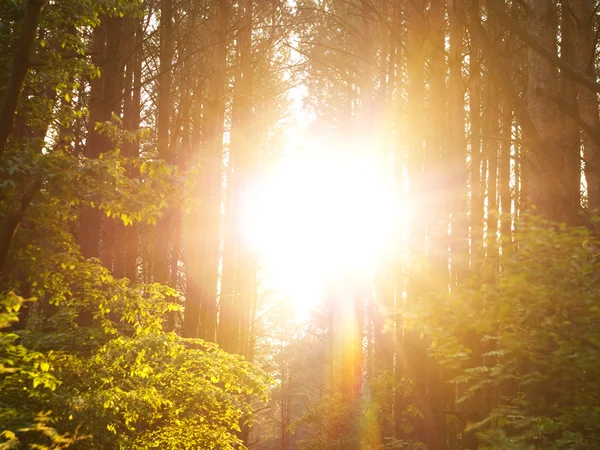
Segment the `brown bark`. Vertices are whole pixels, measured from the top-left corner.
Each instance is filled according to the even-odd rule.
[[[102,107],[102,103],[104,95],[104,79],[100,76],[96,76],[90,80],[89,119],[84,156],[92,158],[97,158],[100,153],[100,136],[95,130],[95,124],[103,120]],[[98,257],[100,252],[100,230],[101,212],[91,207],[84,207],[81,213],[77,238],[80,245],[82,254],[84,258]],[[106,41],[106,23],[102,19],[99,25],[94,29],[92,37],[92,64],[100,69],[104,62],[104,56]]]
[[[498,243],[498,190],[497,186],[498,174],[498,141],[495,139],[488,139],[485,147],[485,151],[488,161],[487,202],[487,222],[486,245],[485,274],[486,282],[492,284],[495,282],[498,267],[497,263],[499,250]],[[486,134],[493,135],[498,135],[499,125],[499,105],[492,86],[488,86],[486,95],[487,99],[488,117],[486,119]]]
[[[217,289],[221,240],[220,225],[221,185],[223,153],[223,140],[225,108],[223,95],[225,84],[225,72],[227,48],[227,25],[229,20],[228,4],[223,0],[214,0],[212,7],[213,14],[212,19],[214,38],[209,56],[211,71],[206,99],[203,106],[204,117],[203,124],[203,147],[201,153],[195,156],[203,167],[198,188],[202,204],[195,218],[189,218],[187,237],[188,243],[186,252],[188,268],[186,308],[184,319],[184,334],[189,337],[200,337],[209,341],[215,341],[217,322]],[[196,236],[191,236],[192,230],[201,223],[201,230],[196,229]]]
[[[511,178],[514,174],[516,190],[518,182],[517,178],[518,174],[517,168],[515,163],[515,170],[512,169],[513,141],[513,113],[510,102],[506,95],[502,96],[501,134],[503,139],[500,150],[498,174],[498,185],[501,213],[501,242],[502,260],[509,259],[512,253],[513,245],[512,227],[513,225],[513,198],[511,184]],[[509,35],[505,40],[504,51],[510,56],[513,46],[513,40]],[[507,63],[509,70],[512,65],[512,61],[508,59]]]
[[[125,19],[117,17],[107,19],[107,29],[106,44],[103,67],[104,90],[102,102],[102,116],[101,121],[112,121],[113,115],[120,116],[122,108],[122,103],[124,76],[124,57],[122,43]],[[115,259],[119,242],[118,235],[121,224],[117,218],[103,218],[99,222],[101,229],[101,242],[99,250],[99,255],[103,265],[113,271]],[[99,153],[103,153],[113,149],[114,145],[109,136],[100,135]]]
[[[406,301],[409,305],[417,302],[422,291],[425,275],[422,270],[416,269],[423,266],[426,252],[426,209],[419,206],[426,196],[424,131],[425,127],[424,115],[425,73],[425,43],[423,31],[425,24],[424,18],[426,3],[420,0],[406,5],[407,34],[406,40],[407,88],[407,111],[409,128],[411,132],[407,154],[407,166],[410,183],[410,196],[413,206],[411,210],[412,220],[410,227],[409,267],[411,267],[407,288]],[[404,349],[406,377],[414,381],[411,402],[423,413],[424,417],[415,419],[413,438],[424,443],[428,442],[427,429],[431,416],[426,399],[427,381],[428,375],[425,354],[424,342],[418,332],[404,330]],[[402,430],[397,430],[397,437],[401,438]]]
[[[427,117],[428,126],[426,162],[427,182],[426,181],[427,198],[425,203],[427,210],[427,272],[428,288],[443,292],[448,290],[448,213],[449,209],[448,188],[448,151],[444,137],[447,124],[445,113],[447,106],[445,51],[446,23],[445,17],[446,11],[444,0],[432,0],[429,19],[431,49],[429,60],[428,84],[429,88],[428,99],[429,103]],[[433,450],[440,450],[446,448],[447,429],[448,425],[444,411],[451,396],[445,378],[447,376],[442,367],[430,358],[427,362],[427,381],[430,410],[430,430],[427,445]],[[474,103],[479,103],[476,98]]]
[[[561,150],[563,154],[564,168],[563,183],[564,201],[570,205],[580,205],[580,188],[581,184],[580,175],[581,170],[580,139],[580,130],[575,120],[564,112],[561,118],[562,123]],[[566,64],[576,67],[576,43],[575,38],[577,31],[577,25],[574,15],[567,5],[563,2],[561,18],[561,59]],[[577,97],[577,84],[562,72],[560,79],[560,95],[562,103],[570,110],[577,110],[578,106]],[[566,207],[561,219],[576,226],[578,209]]]
[[[445,50],[446,23],[445,16],[445,0],[435,0],[431,2],[430,23],[430,46],[428,82],[429,86],[429,103],[427,112],[429,133],[427,137],[427,145],[429,149],[427,153],[427,166],[428,174],[426,186],[428,190],[428,198],[426,203],[428,211],[427,222],[427,248],[428,264],[432,270],[431,278],[438,287],[443,289],[448,287],[448,216],[449,210],[448,187],[448,150],[442,130],[447,130],[447,121],[446,112],[447,104]]]
[[[8,80],[0,106],[0,158],[6,149],[6,145],[13,128],[16,113],[29,66],[30,57],[35,39],[38,26],[40,14],[45,1],[29,0],[26,5],[22,27]],[[2,273],[9,254],[12,243],[17,232],[33,199],[42,187],[41,174],[34,174],[31,179],[25,182],[17,197],[0,222],[0,273]],[[36,134],[41,137],[45,135],[47,125],[39,129]],[[44,91],[45,96],[51,96],[53,92]]]
[[[462,0],[450,0],[448,8],[450,47],[449,62],[450,73],[449,78],[449,145],[450,151],[449,159],[451,166],[452,179],[450,188],[451,194],[451,266],[451,287],[464,281],[467,272],[469,256],[467,206],[467,183],[468,175],[466,161],[464,101],[463,78],[462,74],[463,28],[462,18],[465,12],[463,9]]]
[[[449,170],[451,174],[450,189],[451,230],[450,243],[451,262],[450,289],[454,290],[464,284],[468,275],[469,263],[469,231],[467,183],[468,179],[467,156],[465,136],[465,106],[462,69],[463,61],[464,17],[468,14],[472,21],[479,23],[480,19],[479,4],[461,0],[450,0],[448,4],[448,17],[450,48],[448,58],[449,71],[448,102],[448,128],[449,144],[448,154]],[[474,176],[479,178],[474,184],[478,191],[473,191],[475,208],[481,208],[482,186],[486,171],[486,161],[483,155],[474,155],[476,164],[481,166],[473,169]],[[470,448],[476,441],[474,434],[464,432],[463,437],[465,447]],[[481,48],[481,36],[469,29],[471,39],[475,39],[476,46]],[[473,210],[477,221],[481,221],[483,211]],[[481,127],[481,115],[476,111],[475,116],[476,121]],[[475,238],[475,244],[479,245],[483,237],[478,234]],[[478,65],[479,61],[472,61],[478,56],[471,54],[471,61]],[[474,411],[468,411],[469,417],[473,417]],[[474,81],[479,81],[480,76],[478,72]],[[477,143],[478,151],[481,151],[481,143]],[[475,227],[477,233],[482,232],[481,228]],[[466,337],[471,342],[474,338]]]
[[[111,149],[112,143],[109,137],[96,131],[96,124],[111,120],[112,113],[120,113],[123,81],[121,43],[123,18],[103,17],[99,26],[94,29],[92,55],[92,63],[101,69],[101,76],[90,80],[91,91],[89,105],[89,120],[86,147],[83,155],[90,158],[97,158],[103,153]],[[103,223],[102,213],[97,209],[87,206],[82,209],[77,237],[84,257],[88,258],[101,256],[101,234]],[[110,226],[106,224],[102,238],[104,252],[114,249],[110,230]],[[103,260],[109,267],[112,263],[112,257],[105,254]]]
[[[571,8],[564,13],[569,14],[574,23],[574,57],[576,70],[584,74],[589,78],[596,79],[597,73],[595,62],[596,50],[596,45],[593,26],[594,15],[592,2],[585,0],[573,0],[565,4],[571,4]],[[600,209],[600,144],[590,133],[584,132],[582,136],[583,152],[585,164],[584,168],[587,185],[588,203],[588,210],[592,213]],[[588,124],[595,133],[600,133],[600,121],[598,111],[598,98],[596,92],[585,86],[579,85],[577,90],[579,110],[582,120]]]
[[[512,234],[513,208],[512,203],[511,180],[512,126],[513,128],[512,111],[507,101],[504,99],[502,109],[502,135],[504,139],[501,145],[501,150],[499,166],[499,189],[501,213],[501,229],[502,251],[502,259],[509,258],[512,251]]]
[[[172,76],[171,69],[173,62],[173,22],[172,0],[161,0],[160,7],[160,52],[159,61],[160,73],[158,79],[157,133],[157,146],[159,157],[168,163],[172,163],[172,150],[169,145],[170,115],[171,100],[170,96]],[[154,280],[159,283],[167,284],[169,277],[169,252],[171,216],[171,211],[166,211],[158,221],[155,232],[154,251]]]
[[[24,18],[11,71],[0,106],[0,156],[5,152],[7,141],[13,127],[15,115],[27,72],[29,68],[29,61],[36,35],[40,14],[45,1],[43,0],[28,0],[26,5]]]
[[[389,328],[389,322],[393,319],[394,301],[393,268],[390,257],[382,265],[379,276],[376,281],[377,287],[372,307],[373,323],[373,364],[375,376],[393,376],[394,344],[394,336],[393,327]],[[379,422],[380,430],[380,441],[384,443],[386,438],[394,437],[393,410],[393,389],[390,385],[380,396],[377,400],[381,407]]]
[[[485,172],[482,172],[481,107],[481,78],[480,49],[476,33],[470,33],[470,87],[469,92],[470,124],[471,162],[471,248],[471,265],[474,273],[479,273],[482,268],[484,249],[483,233],[484,225],[484,204]],[[479,0],[470,0],[469,5],[472,17],[480,17]]]
[[[40,179],[34,178],[26,183],[21,194],[14,202],[13,206],[0,223],[0,274],[4,269],[4,265],[8,257],[12,242],[29,206],[36,194],[40,191],[42,184]]]
[[[238,30],[238,49],[239,63],[234,91],[229,162],[228,210],[226,219],[228,226],[225,238],[225,248],[221,296],[219,300],[219,325],[218,342],[227,351],[247,355],[249,348],[249,334],[253,271],[251,254],[242,241],[242,205],[241,200],[247,188],[251,171],[256,159],[249,144],[251,140],[250,127],[252,112],[253,90],[253,76],[251,47],[253,0],[245,0],[241,9],[240,26]]]
[[[401,386],[406,375],[406,360],[404,352],[404,338],[402,321],[403,293],[405,286],[405,273],[402,258],[400,257],[401,251],[400,244],[394,250],[391,268],[392,272],[391,289],[395,291],[393,325],[395,361],[394,368],[394,377],[396,386]],[[395,75],[397,115],[396,129],[398,133],[406,124],[402,122],[402,114],[404,107],[403,96],[405,88],[403,74],[406,56],[404,52],[405,48],[404,44],[405,32],[405,27],[399,27],[392,32],[394,39],[394,44],[396,55],[396,71]],[[397,387],[394,391],[393,404],[394,436],[398,439],[405,438],[403,413],[406,405],[403,391]],[[402,172],[405,159],[404,149],[399,140],[394,159],[395,180],[401,180],[403,176]],[[396,5],[393,16],[393,21],[398,24],[402,24],[407,13],[405,5]],[[399,231],[396,236],[397,243],[401,242],[402,236]],[[399,185],[398,187],[398,195],[402,195]]]
[[[565,206],[563,189],[560,182],[563,176],[563,151],[561,143],[561,114],[554,99],[558,98],[558,75],[556,67],[532,48],[528,48],[528,66],[529,74],[526,95],[527,108],[536,132],[528,151],[524,156],[524,176],[530,178],[523,181],[527,184],[526,200],[529,208],[535,208],[535,213],[543,216],[548,219],[560,221],[563,216]],[[539,2],[535,0],[528,0],[528,18],[527,22],[530,35],[538,43],[548,49],[556,48],[557,27],[556,6],[551,2]]]
[[[124,26],[126,43],[124,47],[124,54],[126,58],[126,65],[124,87],[123,118],[123,125],[125,130],[131,133],[138,131],[140,123],[141,107],[141,75],[142,53],[142,42],[143,36],[141,26],[141,20],[132,17],[128,17]],[[116,257],[114,268],[114,275],[118,277],[126,277],[133,282],[137,281],[138,236],[136,223],[128,226],[121,227],[119,234],[118,253]],[[125,157],[130,158],[136,158],[139,154],[139,144],[136,140],[124,142],[122,150]],[[128,176],[132,178],[138,177],[137,169],[132,163],[127,169]]]

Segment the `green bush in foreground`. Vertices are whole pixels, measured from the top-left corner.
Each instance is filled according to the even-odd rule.
[[[56,313],[48,317],[30,317],[30,327],[18,334],[6,331],[24,301],[13,294],[5,294],[0,300],[0,392],[0,422],[3,426],[0,441],[0,449],[17,448],[147,448],[176,449],[193,448],[220,449],[241,448],[238,433],[242,421],[252,420],[251,402],[256,399],[265,399],[269,380],[258,370],[240,357],[223,352],[214,345],[198,340],[186,340],[162,331],[161,322],[165,312],[176,307],[164,301],[164,295],[174,293],[160,285],[129,287],[125,280],[114,280],[98,265],[82,263],[86,270],[105,276],[104,281],[97,280],[103,290],[93,291],[98,305],[93,312],[95,326],[86,327],[78,326],[75,304],[64,303]],[[100,296],[98,292],[111,293],[111,286],[120,290],[121,296]]]

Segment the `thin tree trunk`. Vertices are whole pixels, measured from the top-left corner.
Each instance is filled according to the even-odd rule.
[[[426,253],[426,225],[427,221],[426,210],[418,205],[426,198],[424,130],[425,126],[424,117],[425,71],[424,38],[423,29],[425,25],[424,16],[426,8],[425,1],[419,0],[407,4],[406,18],[408,27],[407,36],[407,77],[408,121],[411,133],[407,155],[407,166],[410,183],[410,197],[413,204],[411,210],[412,222],[410,226],[410,246],[408,250],[408,259],[411,270],[408,281],[406,301],[409,305],[417,302],[422,291],[425,275],[418,267],[422,267]],[[404,337],[407,377],[413,381],[412,401],[424,416],[415,420],[413,438],[426,444],[428,439],[427,433],[428,423],[431,417],[426,397],[427,385],[426,381],[428,377],[424,341],[418,332],[404,330]]]
[[[158,79],[157,133],[157,144],[159,157],[169,163],[173,163],[172,152],[169,143],[170,119],[170,111],[171,103],[170,96],[172,75],[171,74],[171,67],[173,63],[173,49],[172,0],[161,0],[160,35],[160,73]],[[155,232],[154,253],[154,280],[159,283],[167,284],[169,277],[169,252],[171,212],[167,211],[158,221]]]
[[[446,12],[444,0],[431,0],[429,23],[430,28],[429,33],[430,46],[428,82],[429,88],[427,118],[429,122],[426,149],[426,162],[427,182],[425,187],[427,194],[425,205],[428,211],[427,218],[427,249],[428,285],[437,291],[444,292],[448,290],[448,186],[447,149],[444,142],[444,133],[439,131],[447,129],[445,113],[447,103],[446,99],[445,60],[445,44]],[[428,448],[435,450],[445,449],[447,438],[447,424],[445,411],[450,397],[443,368],[432,359],[428,359],[427,382],[429,393],[431,421],[431,430],[428,434]]]
[[[395,237],[395,250],[392,262],[392,274],[391,287],[395,294],[394,299],[393,332],[395,360],[393,369],[396,388],[394,389],[393,404],[394,435],[396,439],[404,439],[406,434],[404,424],[404,413],[406,402],[404,391],[399,387],[403,385],[406,375],[406,358],[405,354],[404,329],[402,319],[402,309],[404,305],[403,293],[405,289],[405,278],[404,258],[401,256],[404,250],[401,244],[404,238],[399,229]],[[402,115],[405,105],[404,101],[405,87],[403,76],[403,72],[406,62],[406,48],[404,44],[406,32],[405,22],[407,13],[405,5],[396,5],[393,16],[393,21],[398,24],[394,38],[396,57],[396,66],[395,81],[396,91],[395,95],[397,111],[396,132],[400,134],[401,129],[407,127]],[[404,179],[404,167],[406,160],[405,148],[399,139],[394,157],[394,169],[399,199],[403,194],[400,181]]]
[[[571,205],[580,205],[580,188],[581,184],[580,175],[581,170],[580,139],[580,130],[575,120],[564,112],[562,116],[562,149],[564,161],[564,174],[563,183],[564,201]],[[571,66],[577,66],[576,43],[577,24],[572,10],[563,1],[561,19],[561,60]],[[561,73],[560,82],[560,92],[561,100],[568,110],[576,111],[578,107],[577,96],[577,84],[570,78]],[[561,219],[572,225],[577,225],[579,208],[570,208],[566,207]]]
[[[575,22],[574,38],[575,66],[576,70],[595,80],[597,76],[597,71],[595,62],[596,54],[596,46],[593,23],[594,19],[593,4],[588,0],[574,0],[570,3],[573,9],[564,13],[572,14]],[[588,204],[588,209],[592,214],[600,209],[600,145],[589,133],[584,132],[582,136],[585,175],[587,184]],[[578,84],[577,91],[580,116],[596,133],[600,133],[600,124],[597,93],[584,86]]]
[[[450,33],[450,49],[449,62],[450,68],[449,91],[449,142],[451,157],[453,178],[451,188],[451,262],[451,286],[459,284],[464,281],[468,267],[469,249],[468,243],[469,235],[467,213],[467,175],[464,116],[464,96],[462,71],[463,29],[461,18],[463,11],[462,0],[450,0],[448,12]]]
[[[171,165],[174,160],[173,149],[170,142],[171,92],[173,56],[173,9],[172,0],[161,0],[160,7],[160,43],[158,89],[157,124],[157,145],[159,158]],[[175,237],[176,230],[172,229],[173,211],[169,208],[159,219],[156,226],[154,238],[154,281],[165,285],[177,274],[170,274],[169,245]],[[169,313],[166,318],[165,329],[172,332],[175,326],[174,313]],[[177,260],[178,256],[173,252],[170,257]]]
[[[142,20],[138,19],[134,21],[135,37],[134,52],[130,60],[132,75],[131,110],[131,116],[127,121],[127,126],[129,131],[138,131],[141,119],[142,60],[143,48],[143,39]],[[138,229],[137,225],[133,224],[125,229],[125,238],[124,247],[125,259],[124,276],[136,283],[138,276],[138,266],[137,262],[139,249],[139,242]],[[139,156],[139,143],[136,139],[128,149],[127,156],[134,158]],[[139,176],[134,165],[131,165],[128,170],[128,175],[133,178]]]
[[[123,128],[130,133],[135,133],[139,128],[140,119],[141,61],[141,31],[140,20],[132,17],[126,17],[124,27],[124,60],[126,65],[124,77]],[[119,224],[116,237],[117,243],[115,251],[115,260],[112,273],[117,277],[126,277],[135,283],[137,275],[137,248],[138,244],[137,227],[134,223],[127,226]],[[139,145],[136,139],[135,141],[125,141],[122,146],[123,155],[128,158],[134,158],[138,156],[139,150]],[[135,178],[137,174],[133,165],[128,165],[127,174],[130,178]]]
[[[565,205],[561,181],[563,177],[563,154],[561,144],[561,115],[555,100],[559,97],[557,68],[532,48],[528,48],[528,67],[529,73],[526,96],[528,110],[537,135],[535,140],[528,136],[533,142],[525,155],[524,180],[527,186],[526,199],[528,208],[534,208],[535,213],[543,216],[548,219],[560,221],[563,216]],[[551,2],[540,2],[536,0],[527,0],[528,12],[528,27],[530,35],[541,45],[548,49],[555,49],[557,33],[556,5]]]
[[[493,284],[496,278],[498,266],[498,214],[497,186],[498,174],[498,141],[495,139],[488,139],[486,143],[485,153],[489,162],[488,168],[487,197],[487,223],[486,244],[487,250],[485,271],[487,283]],[[494,94],[492,86],[487,86],[487,102],[488,116],[486,119],[486,134],[497,136],[499,128],[498,123],[499,116],[498,101]]]
[[[228,207],[226,213],[226,229],[223,265],[222,289],[219,301],[219,325],[218,342],[225,350],[247,355],[249,348],[249,333],[253,270],[249,252],[241,238],[243,234],[242,198],[247,189],[252,166],[256,163],[251,144],[250,124],[252,116],[253,84],[252,52],[251,48],[253,0],[244,0],[240,13],[238,36],[238,49],[239,63],[234,91],[229,159]]]
[[[512,204],[511,179],[512,172],[511,165],[512,141],[512,130],[513,124],[512,115],[512,111],[506,98],[503,102],[502,121],[502,135],[504,139],[501,145],[501,151],[499,167],[499,188],[501,212],[501,227],[502,259],[504,260],[510,257],[512,250],[512,225],[513,219],[512,215],[513,211]]]
[[[475,274],[481,272],[484,254],[483,228],[484,214],[484,201],[483,197],[485,173],[481,171],[482,161],[481,120],[481,76],[480,51],[476,33],[470,33],[470,100],[469,104],[470,112],[471,171],[471,244],[472,250],[471,255],[472,269]],[[473,17],[480,17],[479,0],[470,0],[469,6]]]
[[[224,0],[214,0],[212,5],[214,38],[209,57],[212,73],[209,82],[207,97],[203,105],[203,149],[197,156],[202,167],[202,171],[198,188],[203,203],[196,218],[190,218],[187,234],[188,244],[186,250],[188,263],[187,294],[186,313],[184,317],[184,334],[189,337],[200,337],[209,341],[216,341],[217,315],[217,288],[219,276],[219,268],[221,235],[220,231],[224,120],[225,111],[224,98],[226,58],[228,44],[227,40],[228,6]],[[201,227],[200,231],[196,228],[199,223]]]

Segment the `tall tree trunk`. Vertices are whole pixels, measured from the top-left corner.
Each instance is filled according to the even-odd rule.
[[[502,137],[501,152],[499,166],[499,189],[501,213],[501,226],[502,258],[503,260],[510,257],[512,249],[512,228],[513,216],[511,181],[512,171],[511,165],[513,132],[512,131],[513,124],[512,111],[508,101],[504,99],[502,107]]]
[[[448,169],[447,150],[441,130],[447,130],[445,111],[447,106],[445,51],[446,23],[446,2],[442,0],[432,0],[430,5],[429,26],[429,40],[430,44],[428,82],[429,87],[427,117],[428,127],[426,150],[426,200],[424,204],[427,209],[427,279],[428,287],[440,292],[447,291],[448,287]],[[427,382],[428,387],[431,419],[427,445],[432,450],[446,449],[447,429],[446,412],[451,395],[445,379],[446,373],[436,361],[428,359]]]
[[[104,81],[102,72],[101,76],[95,76],[90,80],[89,119],[86,142],[86,146],[84,150],[84,156],[91,158],[96,158],[100,155],[101,137],[95,130],[95,124],[103,120],[103,113]],[[90,207],[84,207],[81,213],[78,234],[78,241],[80,245],[82,254],[84,258],[90,258],[99,256],[101,214],[98,210]],[[101,20],[100,24],[94,29],[92,37],[92,64],[101,70],[104,63],[104,57],[106,42],[106,31],[107,25],[105,20]]]
[[[188,285],[186,313],[184,317],[184,334],[189,337],[200,337],[209,341],[216,341],[217,315],[217,290],[219,270],[221,235],[220,231],[223,149],[223,141],[225,106],[224,101],[225,75],[227,47],[228,3],[224,0],[215,0],[212,4],[212,21],[214,33],[214,39],[209,56],[211,71],[209,79],[207,97],[204,103],[203,138],[203,148],[199,155],[202,168],[199,186],[202,204],[196,219],[191,221],[190,229],[200,224],[201,229],[196,231],[197,237],[188,236],[188,256]]]
[[[123,127],[125,131],[134,132],[137,130],[137,124],[134,128],[132,124],[134,121],[133,112],[134,108],[133,99],[133,79],[134,77],[133,70],[136,40],[135,25],[136,20],[132,17],[125,17],[123,27],[123,59],[124,69],[123,92]],[[127,250],[127,238],[128,230],[118,218],[113,218],[114,253],[112,267],[112,272],[115,277],[120,278],[125,278]],[[135,143],[127,141],[122,144],[122,154],[126,157],[132,157],[135,152]],[[130,171],[128,167],[128,176]]]
[[[157,124],[157,145],[159,157],[169,164],[173,163],[173,149],[170,144],[171,89],[172,78],[173,52],[173,7],[172,0],[161,0],[160,7],[160,43],[158,89]],[[173,211],[169,209],[159,219],[155,230],[154,243],[154,281],[163,284],[168,284],[170,276],[169,247],[174,230],[171,229]],[[174,313],[169,313],[166,319],[165,329],[171,332],[174,328]],[[170,257],[176,258],[175,254]]]
[[[203,206],[199,201],[193,205],[194,209],[182,216],[182,253],[186,272],[185,301],[182,333],[184,337],[198,337],[199,332],[202,290],[201,278],[202,262],[204,250],[204,240],[199,228],[205,225],[201,223]],[[203,199],[203,178],[205,168],[202,163],[202,158],[204,149],[202,142],[203,128],[206,121],[206,95],[204,87],[205,80],[190,70],[190,86],[194,86],[194,93],[190,97],[190,116],[189,121],[191,141],[186,158],[186,166],[189,170],[196,169],[199,173],[199,179],[193,193],[196,198]],[[205,63],[206,54],[199,54],[190,60],[192,67]],[[196,24],[197,14],[197,8],[193,8],[190,12],[190,20],[192,24]]]
[[[498,213],[497,187],[498,173],[498,139],[487,139],[485,150],[488,161],[487,203],[487,216],[486,251],[485,274],[486,281],[493,284],[496,278],[498,266]],[[487,104],[486,133],[492,136],[498,136],[499,132],[499,103],[497,97],[493,91],[493,86],[489,85],[486,89]]]
[[[558,82],[558,75],[556,67],[532,48],[528,48],[528,66],[529,74],[527,83],[526,100],[529,113],[535,130],[526,130],[536,135],[526,137],[533,141],[525,155],[524,179],[527,189],[525,202],[529,208],[534,207],[536,213],[552,220],[562,220],[565,204],[561,181],[563,177],[563,153],[561,143],[561,116],[556,101],[559,97]],[[551,2],[541,2],[534,0],[527,0],[528,12],[527,22],[530,35],[541,45],[550,51],[556,48],[557,26],[556,5]]]
[[[127,63],[126,84],[124,91],[125,95],[123,114],[123,121],[125,129],[130,132],[135,132],[139,129],[141,117],[141,80],[143,45],[142,20],[131,17],[127,19],[129,23],[126,27],[128,34],[129,50]],[[137,224],[133,224],[122,229],[122,255],[123,261],[119,264],[122,268],[122,275],[133,282],[137,282],[138,269],[137,264],[139,241]],[[135,159],[139,154],[139,143],[136,138],[136,141],[126,142],[123,149],[124,156]],[[134,178],[139,176],[136,168],[132,163],[128,168],[128,176]]]
[[[30,57],[35,39],[39,21],[40,14],[45,1],[43,0],[28,0],[26,4],[24,18],[13,61],[10,75],[5,89],[0,107],[0,157],[5,151],[8,138],[13,128],[14,120],[25,79],[29,66]]]
[[[425,200],[425,159],[424,134],[425,54],[423,29],[425,25],[424,19],[426,3],[422,0],[417,0],[406,5],[407,41],[406,57],[407,61],[407,107],[409,128],[411,132],[407,157],[408,176],[410,180],[411,217],[408,259],[411,270],[408,281],[406,301],[409,306],[417,302],[423,287],[425,273],[418,267],[423,267],[426,249],[426,210],[419,205]],[[414,439],[426,443],[428,439],[427,433],[428,423],[431,417],[426,398],[427,366],[424,341],[418,332],[404,330],[404,340],[407,377],[413,381],[413,390],[412,401],[423,414],[423,418],[415,419]]]
[[[102,103],[102,122],[113,121],[113,115],[120,117],[122,109],[124,74],[124,59],[122,43],[125,19],[120,17],[112,17],[107,20],[107,33],[103,69],[104,89]],[[99,251],[99,256],[104,266],[112,271],[115,258],[115,250],[117,243],[116,237],[119,227],[119,222],[114,218],[101,217],[100,224],[101,231],[100,238],[101,243]],[[116,146],[108,134],[102,133],[100,139],[100,154],[111,150]]]
[[[484,253],[484,242],[483,238],[484,220],[484,182],[485,174],[482,170],[481,107],[481,74],[480,51],[476,33],[470,33],[470,93],[469,97],[471,158],[471,244],[472,250],[471,255],[472,269],[475,274],[481,272]],[[469,5],[471,17],[480,17],[479,0],[470,0]],[[483,137],[488,139],[488,135]]]
[[[92,53],[92,63],[101,69],[101,76],[91,80],[90,84],[89,119],[87,139],[84,155],[89,158],[97,158],[103,153],[110,150],[113,144],[109,136],[96,130],[96,124],[110,121],[113,113],[120,114],[123,81],[121,43],[123,19],[116,17],[103,17],[99,26],[94,29]],[[79,226],[78,239],[84,258],[103,256],[103,262],[112,270],[112,257],[110,253],[113,249],[112,235],[110,231],[110,226],[103,223],[101,212],[97,209],[88,206],[82,209]],[[104,225],[104,236],[100,235]],[[103,242],[101,255],[101,236]]]
[[[219,344],[227,351],[238,352],[247,356],[249,349],[249,337],[250,315],[254,269],[249,251],[242,239],[243,233],[242,200],[247,189],[252,168],[256,163],[256,157],[251,144],[251,126],[253,94],[253,82],[252,53],[251,49],[253,0],[245,0],[242,5],[238,41],[239,66],[237,73],[233,103],[230,152],[229,157],[230,177],[228,189],[229,197],[226,221],[228,234],[225,238],[225,246],[222,288],[219,305]]]
[[[393,317],[393,333],[395,361],[393,370],[396,388],[394,389],[393,406],[394,436],[398,439],[404,439],[406,434],[404,430],[404,412],[406,405],[405,393],[401,388],[406,377],[406,358],[404,348],[404,329],[402,321],[403,315],[405,282],[406,280],[403,253],[404,249],[402,244],[404,236],[398,229],[395,236],[395,247],[392,256],[391,267],[392,273],[391,286],[392,292],[395,292],[393,303],[394,312]],[[406,47],[404,43],[407,32],[404,22],[407,14],[407,6],[396,4],[392,16],[392,22],[398,24],[394,34],[394,44],[396,56],[395,85],[395,100],[397,110],[395,128],[396,133],[400,135],[402,130],[408,127],[403,114],[405,107],[405,95],[404,70],[406,63]],[[394,173],[396,181],[398,198],[402,198],[403,193],[401,183],[404,178],[404,170],[406,159],[405,147],[399,138],[394,156]]]
[[[0,105],[0,158],[5,151],[8,139],[13,129],[15,115],[29,66],[30,56],[35,39],[41,10],[45,2],[38,0],[29,0],[26,5],[24,18],[9,78],[4,90],[2,101]],[[11,245],[18,229],[32,200],[42,187],[41,174],[36,178],[27,181],[23,187],[20,195],[14,200],[11,208],[0,221],[0,273],[2,272],[10,250]]]
[[[571,14],[574,21],[574,47],[573,47],[576,70],[594,80],[597,78],[596,59],[597,48],[593,24],[594,20],[594,10],[592,2],[588,0],[573,0],[565,5],[571,5],[571,11],[566,10],[564,14]],[[592,214],[600,209],[600,147],[597,141],[585,131],[582,136],[583,152],[585,164],[584,168],[587,186],[588,202],[588,209]],[[600,124],[597,94],[585,86],[577,85],[577,91],[580,116],[596,133],[600,133]]]
[[[501,121],[502,125],[502,141],[501,145],[498,177],[499,177],[498,187],[499,191],[501,212],[501,230],[502,260],[505,261],[511,257],[513,245],[512,226],[513,228],[513,193],[511,187],[511,180],[514,175],[515,180],[514,185],[516,190],[518,182],[517,178],[518,174],[516,169],[513,172],[512,156],[513,158],[513,113],[509,98],[505,94],[502,97],[502,116]],[[513,41],[510,36],[506,36],[504,48],[507,55],[510,55],[513,47]],[[513,62],[508,58],[508,66],[509,70]],[[516,162],[513,166],[516,168]]]
[[[468,267],[469,251],[469,230],[467,216],[467,181],[468,177],[466,159],[464,112],[464,94],[462,70],[463,60],[462,56],[463,46],[463,27],[461,18],[464,13],[462,0],[449,0],[448,12],[450,45],[449,64],[450,73],[449,84],[449,140],[451,167],[453,175],[451,186],[451,279],[451,287],[464,281]]]
[[[393,327],[388,326],[390,319],[393,319],[394,304],[393,267],[391,256],[384,261],[377,277],[375,297],[373,303],[373,367],[374,376],[382,379],[393,375],[394,345],[394,336]],[[393,411],[393,399],[394,394],[392,385],[380,390],[379,397],[376,401],[381,405],[379,421],[380,431],[380,443],[394,436]]]
[[[581,180],[580,129],[576,122],[569,114],[562,113],[562,135],[561,143],[564,161],[563,193],[565,202],[576,207],[565,207],[561,219],[572,225],[576,225],[578,220]],[[561,60],[570,66],[577,67],[576,42],[577,24],[572,9],[563,1],[561,16]],[[578,107],[577,96],[577,84],[570,78],[561,73],[560,82],[560,91],[561,101],[569,111],[577,111]]]

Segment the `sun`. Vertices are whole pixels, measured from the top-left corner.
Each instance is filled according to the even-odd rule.
[[[293,300],[296,313],[304,314],[326,295],[327,282],[337,277],[368,278],[372,275],[381,256],[390,249],[397,220],[397,200],[394,185],[389,179],[387,165],[379,158],[355,152],[344,151],[345,146],[341,145],[336,148],[314,148],[309,152],[295,152],[273,164],[255,181],[244,200],[244,241],[263,263],[268,287]]]

